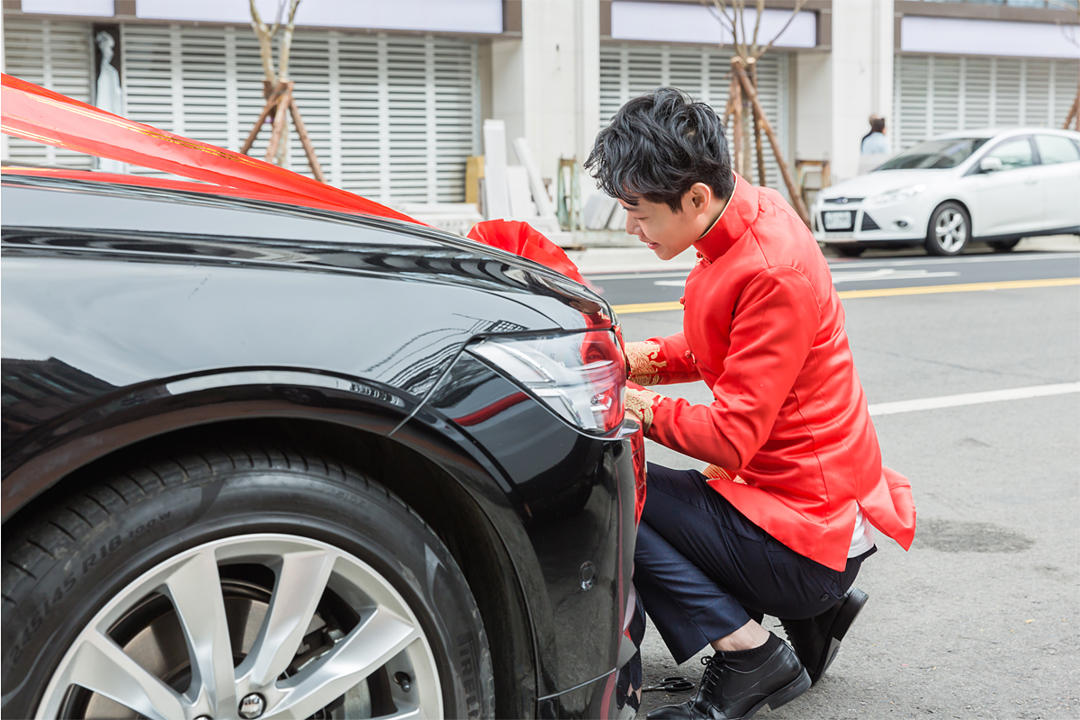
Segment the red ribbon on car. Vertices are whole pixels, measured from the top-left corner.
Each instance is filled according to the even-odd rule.
[[[262,199],[415,222],[412,218],[373,201],[266,162],[212,145],[184,137],[124,118],[9,75],[2,74],[2,131],[7,134],[99,157],[108,158],[213,184],[227,194],[259,193]],[[238,192],[225,192],[226,187]]]
[[[139,123],[73,99],[8,74],[2,74],[2,131],[6,134],[102,158],[107,158],[200,181],[196,183],[179,180],[55,168],[7,168],[11,172],[28,175],[46,175],[241,197],[382,217],[422,224],[404,214],[363,197],[251,157]],[[478,224],[468,235],[472,239],[535,261],[584,284],[584,278],[562,249],[524,222],[496,220]]]

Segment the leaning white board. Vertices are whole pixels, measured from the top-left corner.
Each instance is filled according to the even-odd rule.
[[[484,213],[488,219],[508,218],[511,214],[510,201],[507,178],[506,145],[505,123],[501,120],[488,119],[483,122],[484,154]]]
[[[538,169],[534,161],[529,147],[525,139],[519,137],[514,140],[514,149],[521,164],[527,170],[529,185],[531,190],[532,198],[536,205],[537,215],[544,217],[555,215],[555,211],[551,200],[544,185]]]

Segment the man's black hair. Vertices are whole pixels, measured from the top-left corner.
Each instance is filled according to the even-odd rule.
[[[731,196],[734,186],[730,155],[721,120],[708,104],[693,101],[680,90],[665,87],[629,101],[619,109],[608,126],[600,131],[585,164],[607,194],[635,206],[641,196],[652,202],[665,202],[676,212],[681,211],[681,199],[694,183],[702,182],[710,186],[719,198],[727,199]]]

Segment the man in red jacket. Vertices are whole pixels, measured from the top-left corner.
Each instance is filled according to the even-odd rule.
[[[827,264],[809,230],[776,191],[753,186],[733,173],[721,121],[707,104],[692,102],[678,90],[663,88],[625,104],[598,137],[586,163],[606,192],[619,199],[628,212],[627,229],[664,260],[695,247],[699,260],[685,283],[683,333],[625,345],[630,383],[625,402],[652,440],[709,464],[702,473],[649,466],[646,502],[637,538],[635,581],[638,597],[679,664],[709,644],[713,649],[694,700],[656,710],[648,718],[748,718],[766,704],[775,708],[802,693],[825,671],[867,595],[851,587],[862,562],[875,551],[872,527],[909,548],[914,532],[915,514],[908,481],[884,465],[844,330],[844,316]],[[660,395],[640,386],[703,380],[713,392],[713,403],[698,405]],[[765,613],[781,618],[792,648],[759,624]]]

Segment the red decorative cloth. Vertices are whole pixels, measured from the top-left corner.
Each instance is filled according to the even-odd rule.
[[[467,237],[490,246],[506,251],[537,262],[582,284],[587,284],[577,267],[567,256],[561,248],[525,222],[497,219],[477,223],[468,233]]]
[[[684,333],[648,341],[657,347],[651,358],[658,379],[687,377],[690,362],[715,396],[711,405],[658,396],[653,401],[648,438],[713,465],[706,481],[750,520],[796,552],[836,570],[844,569],[855,525],[856,501],[872,525],[907,549],[914,539],[915,511],[908,479],[883,466],[880,449],[844,329],[844,314],[826,262],[808,229],[774,190],[755,187],[738,177],[735,190],[720,218],[696,244],[701,260],[686,279]]]
[[[215,146],[187,138],[121,117],[4,73],[2,79],[2,130],[6,134],[99,157],[112,159],[205,182],[210,185],[191,187],[182,182],[145,180],[138,184],[225,194],[416,222],[407,216],[373,201],[272,164]],[[116,177],[95,174],[92,179],[118,181]]]
[[[525,222],[496,219],[477,223],[468,234],[468,238],[537,262],[565,276],[583,284],[588,284],[576,266],[568,257],[563,250]],[[631,437],[635,475],[635,522],[639,522],[646,497],[645,475],[644,430],[640,427]],[[591,323],[601,322],[606,325],[609,320],[605,315],[586,315]],[[624,345],[620,327],[611,323],[620,345]],[[642,426],[646,423],[633,412],[628,411]]]

